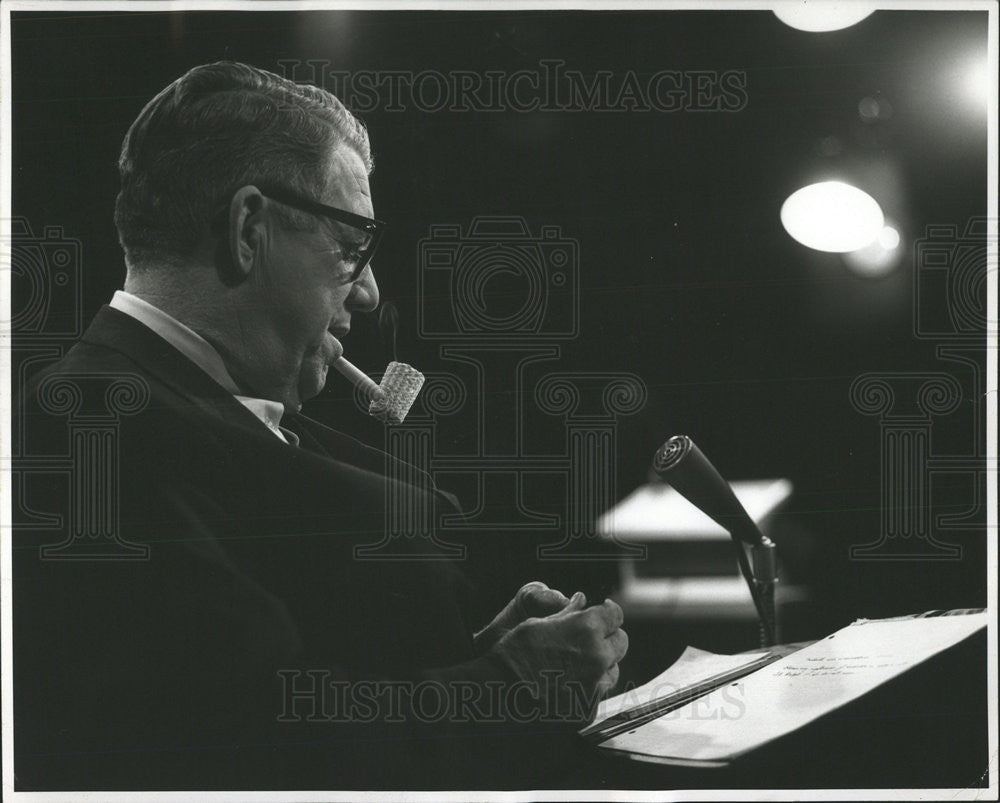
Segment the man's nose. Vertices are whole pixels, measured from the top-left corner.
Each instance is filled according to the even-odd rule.
[[[345,304],[352,312],[370,312],[377,308],[379,301],[379,292],[372,266],[368,265],[354,284]]]

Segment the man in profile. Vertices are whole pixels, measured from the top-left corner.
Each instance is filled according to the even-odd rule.
[[[372,164],[366,130],[332,94],[245,65],[220,63],[195,68],[160,92],[140,113],[123,142],[115,220],[128,271],[124,286],[97,315],[78,345],[22,388],[24,441],[37,445],[65,439],[64,407],[52,403],[60,383],[126,376],[147,396],[141,410],[121,418],[118,438],[121,539],[149,548],[147,561],[44,560],[26,528],[17,533],[14,573],[16,783],[21,789],[202,788],[433,788],[452,783],[490,787],[495,779],[455,773],[487,759],[499,777],[514,780],[514,747],[573,732],[615,681],[627,646],[620,607],[609,601],[588,607],[581,593],[570,599],[538,582],[530,583],[483,629],[466,614],[469,583],[448,561],[359,561],[353,548],[377,541],[383,531],[388,456],[301,414],[301,404],[321,391],[356,314],[373,311],[380,302],[372,258],[380,233],[367,180]],[[411,694],[414,688],[435,690],[434,716]],[[452,502],[427,481],[437,507]]]

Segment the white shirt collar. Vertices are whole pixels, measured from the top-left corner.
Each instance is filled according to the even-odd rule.
[[[187,326],[148,302],[126,291],[118,290],[110,302],[111,307],[132,317],[149,328],[188,358],[231,394],[282,440],[298,443],[295,434],[278,427],[285,410],[283,404],[274,400],[262,399],[241,395],[237,386],[226,368],[222,358],[211,344]]]

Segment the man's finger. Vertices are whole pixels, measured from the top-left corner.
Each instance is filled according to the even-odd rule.
[[[560,611],[569,603],[569,599],[558,590],[549,588],[541,583],[528,585],[522,600],[525,613],[529,616],[544,616]]]
[[[597,686],[597,690],[600,697],[605,697],[618,683],[620,672],[618,664],[616,663],[606,671],[598,682]]]
[[[560,617],[583,610],[586,606],[587,602],[585,594],[578,590],[570,599],[568,603],[555,615]]]
[[[519,599],[540,591],[548,590],[548,586],[541,581],[531,581],[520,588],[517,594]]]
[[[606,598],[602,605],[593,607],[593,609],[601,619],[604,625],[605,631],[605,635],[610,635],[620,628],[624,621],[624,615],[620,606],[612,600]]]
[[[615,663],[620,662],[625,656],[627,652],[629,644],[629,640],[626,631],[619,629],[608,636],[606,640],[611,648]]]

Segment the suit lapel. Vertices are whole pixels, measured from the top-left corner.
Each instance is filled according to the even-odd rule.
[[[241,429],[285,451],[285,447],[262,422],[203,370],[156,333],[127,314],[106,305],[98,313],[82,337],[83,342],[111,349],[122,354],[186,399],[191,406]],[[282,424],[300,437],[302,449],[319,457],[343,463],[385,477],[389,461],[397,461],[394,457],[300,414],[288,414]],[[438,490],[428,476],[425,486],[455,509],[461,509],[453,495]],[[405,472],[395,472],[395,476],[405,476]]]
[[[186,399],[191,405],[214,417],[219,418],[257,435],[264,434],[273,439],[275,435],[259,419],[202,369],[169,343],[146,326],[125,313],[105,305],[98,313],[82,337],[82,342],[112,349],[124,355]]]

